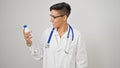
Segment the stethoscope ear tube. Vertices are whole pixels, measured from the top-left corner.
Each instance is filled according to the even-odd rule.
[[[67,39],[66,46],[64,50],[66,54],[69,54],[70,46],[71,48],[72,39],[68,38]]]
[[[55,28],[53,28],[49,36],[47,43],[47,44],[49,48],[49,44],[51,40],[51,38],[53,34],[53,32]]]
[[[69,50],[71,45],[71,43],[74,39],[74,32],[71,26],[68,24],[69,28],[67,36],[67,40],[65,49],[65,53],[68,54],[69,54]],[[53,32],[55,28],[53,28],[50,33],[47,43],[45,44],[45,48],[49,48],[50,47],[50,43],[53,33]],[[72,34],[72,38],[68,36],[70,36],[70,31],[73,31],[71,32]]]
[[[72,42],[74,39],[74,32],[71,26],[69,25],[70,30],[71,28],[72,34]]]

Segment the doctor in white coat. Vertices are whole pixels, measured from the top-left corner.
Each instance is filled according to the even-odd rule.
[[[70,5],[64,2],[60,2],[62,3],[58,3],[51,6],[50,9],[51,22],[53,27],[49,28],[46,30],[44,32],[41,38],[41,40],[39,40],[35,41],[34,36],[33,39],[30,32],[25,33],[25,30],[23,30],[23,32],[26,43],[30,50],[31,55],[36,59],[38,60],[43,59],[43,68],[87,68],[88,64],[87,55],[84,43],[82,41],[81,36],[79,31],[73,28],[68,24],[67,20],[69,16],[70,12],[71,14],[71,9]],[[31,39],[32,37],[32,41]]]

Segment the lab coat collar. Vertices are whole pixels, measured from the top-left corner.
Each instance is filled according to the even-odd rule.
[[[66,32],[65,32],[61,38],[67,38],[67,34],[69,29],[69,25],[68,28]],[[59,37],[60,38],[59,34],[57,30],[57,28],[55,28],[54,32],[55,36]]]

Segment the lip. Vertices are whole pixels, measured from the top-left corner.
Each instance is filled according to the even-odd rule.
[[[52,21],[52,25],[55,25],[57,23],[53,22]]]

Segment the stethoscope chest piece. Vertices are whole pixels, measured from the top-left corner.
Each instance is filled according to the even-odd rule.
[[[71,38],[67,38],[66,46],[64,50],[65,53],[68,54],[69,54],[70,46],[71,48],[72,39]]]
[[[65,54],[69,54],[69,51],[65,50],[64,49]]]

